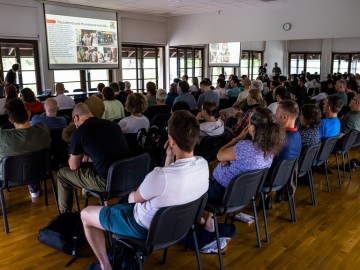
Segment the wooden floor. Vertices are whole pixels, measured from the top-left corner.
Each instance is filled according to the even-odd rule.
[[[342,190],[338,189],[336,169],[330,169],[334,173],[330,175],[331,187],[331,193],[326,192],[325,176],[315,173],[317,205],[311,207],[308,187],[300,186],[295,195],[298,223],[291,223],[287,203],[273,204],[274,209],[268,212],[268,220],[270,235],[270,244],[265,243],[262,216],[259,212],[260,226],[263,242],[263,248],[257,248],[254,224],[248,225],[236,221],[237,236],[229,242],[226,253],[223,257],[226,269],[360,269],[360,167],[349,180],[348,176],[344,181]],[[37,239],[38,230],[45,226],[57,214],[52,192],[50,196],[50,205],[45,208],[43,195],[32,203],[26,187],[11,189],[6,195],[10,232],[7,236],[3,231],[2,219],[0,225],[0,269],[85,269],[88,264],[97,260],[89,248],[82,249],[82,255],[70,268],[65,268],[65,264],[70,260],[72,256],[65,255],[39,243]],[[170,248],[165,266],[160,264],[162,252],[155,252],[145,260],[145,269],[197,269],[195,253],[189,250],[184,252],[180,245]],[[216,255],[202,255],[202,261],[204,269],[218,269],[218,259]],[[360,149],[351,151],[351,157],[360,159]],[[336,163],[331,158],[330,168]],[[250,209],[244,212],[251,213]]]

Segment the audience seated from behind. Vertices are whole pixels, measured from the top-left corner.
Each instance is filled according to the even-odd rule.
[[[198,77],[192,77],[192,85],[190,87],[190,93],[196,93],[199,89],[199,84]]]
[[[283,147],[286,141],[286,135],[281,125],[273,122],[273,117],[271,111],[266,108],[260,107],[256,107],[250,117],[249,125],[240,134],[227,144],[220,149],[217,155],[219,163],[214,170],[212,178],[210,182],[208,194],[208,201],[216,203],[222,203],[223,197],[227,187],[232,178],[240,174],[259,169],[269,168],[273,162],[273,158]],[[206,223],[205,229],[211,232],[214,232],[214,222],[210,213]]]
[[[0,99],[0,115],[6,114],[5,110],[5,106],[9,101],[18,97],[18,93],[17,89],[14,85],[10,85],[6,87],[5,88],[4,92],[5,98]]]
[[[176,112],[174,111],[185,110],[190,112],[191,111],[189,106],[187,102],[183,101],[180,101],[176,103],[172,106],[171,113],[172,113]]]
[[[220,135],[224,133],[224,124],[222,120],[221,119],[217,119],[215,118],[217,111],[217,107],[215,103],[216,102],[205,101],[202,106],[202,107],[201,111],[197,114],[196,118],[200,123],[200,130],[199,142],[200,144],[201,139],[205,137],[206,136],[215,136]]]
[[[228,94],[226,89],[225,88],[226,83],[225,80],[221,79],[218,79],[217,82],[216,92],[219,96],[219,99],[222,100],[227,100],[228,98]],[[240,92],[240,89],[239,90]]]
[[[148,107],[155,106],[156,106],[156,85],[155,83],[150,81],[146,84],[146,88],[147,94],[146,92],[147,105]]]
[[[10,156],[21,155],[48,148],[50,148],[50,131],[44,123],[38,123],[31,126],[29,121],[30,115],[21,99],[16,98],[9,101],[5,107],[7,115],[8,114],[10,122],[15,126],[15,129],[10,129],[0,130],[0,175],[2,166],[1,162],[4,156]],[[40,193],[40,186],[37,184],[28,185],[32,199],[38,197]]]
[[[168,94],[167,95],[166,101],[165,102],[168,107],[171,108],[173,105],[175,98],[179,96],[178,91],[177,93],[178,89],[178,85],[176,83],[172,83],[170,87],[170,90]]]
[[[99,91],[95,94],[94,95],[102,100],[103,100],[103,95],[102,91],[105,86],[103,83],[98,83],[97,87],[97,91]]]
[[[132,114],[129,116],[124,118],[119,121],[119,125],[124,133],[136,133],[142,128],[149,129],[150,123],[146,116],[143,115],[143,114],[147,107],[147,101],[146,97],[142,94],[138,93],[133,94],[128,96],[125,106],[126,111],[130,112]]]
[[[178,84],[179,88],[180,88],[180,92],[179,96],[175,98],[173,105],[174,106],[177,102],[182,101],[186,101],[184,102],[188,103],[190,110],[192,110],[196,109],[196,101],[194,97],[189,91],[189,85],[188,83],[184,81],[180,81]]]
[[[209,87],[212,85],[206,80],[205,79],[200,82],[200,88],[203,93],[200,95],[197,104],[197,108],[200,109],[205,101],[215,102],[216,106],[219,106],[219,95]]]
[[[313,104],[306,104],[302,106],[300,115],[300,119],[301,127],[299,131],[301,138],[302,145],[302,149],[313,145],[318,144],[321,142],[320,136],[319,129],[321,122],[321,112],[320,108]]]
[[[124,82],[125,86],[124,92],[128,95],[132,94],[133,92],[131,89],[131,83],[128,81],[126,81]]]
[[[40,122],[44,123],[50,130],[54,129],[58,129],[65,128],[67,125],[67,120],[63,117],[57,117],[58,106],[57,101],[53,98],[48,98],[44,103],[45,113],[44,113],[40,115],[34,115],[30,121],[31,125],[33,125]]]
[[[44,112],[44,107],[41,101],[37,100],[33,91],[29,88],[23,88],[20,93],[23,100],[26,108],[33,114]]]
[[[169,106],[165,104],[165,101],[167,98],[166,90],[164,89],[158,89],[156,93],[156,103],[158,103],[154,106],[149,107],[145,110],[144,114],[148,119],[150,121],[150,123],[154,116],[161,114],[169,114],[170,112],[170,107],[167,107]]]
[[[323,112],[325,116],[326,117],[321,120],[321,124],[319,130],[321,139],[325,139],[331,137],[337,137],[340,133],[340,121],[338,117],[337,116],[338,114],[341,110],[343,106],[343,102],[340,97],[334,96],[329,96],[323,100]]]
[[[199,135],[199,125],[195,118],[191,113],[183,111],[176,111],[170,119],[168,127],[169,133],[169,138],[166,144],[166,158],[164,167],[157,167],[147,175],[138,189],[129,195],[128,203],[120,204],[109,206],[89,206],[81,212],[81,216],[86,236],[88,241],[100,263],[90,265],[88,269],[100,269],[107,270],[112,268],[107,255],[104,231],[110,231],[110,232],[140,239],[146,239],[152,219],[159,208],[184,204],[195,200],[202,196],[208,189],[208,175],[209,177],[207,162],[201,157],[197,157],[193,155],[193,150]]]
[[[125,91],[120,91],[120,87],[118,83],[117,82],[113,82],[109,84],[109,87],[113,89],[115,93],[115,99],[119,100],[123,105],[124,106],[125,106],[126,98],[127,97],[125,93],[123,92]]]
[[[103,90],[104,101],[103,101],[105,109],[102,118],[108,120],[112,120],[122,118],[126,117],[125,116],[124,107],[120,101],[115,99],[115,91],[110,87],[104,87]]]
[[[89,108],[84,103],[79,103],[73,108],[72,116],[76,129],[72,136],[70,144],[70,157],[68,163],[70,167],[64,167],[59,170],[57,175],[58,183],[58,199],[60,212],[71,212],[73,201],[73,187],[85,188],[96,191],[105,191],[107,174],[112,163],[128,156],[129,152],[128,146],[120,128],[115,122],[99,119],[93,116]],[[83,163],[87,163],[92,166],[82,166]]]
[[[59,110],[66,109],[72,109],[75,105],[74,99],[68,96],[64,95],[65,89],[64,84],[60,83],[57,83],[55,87],[56,96],[55,98],[58,104]]]

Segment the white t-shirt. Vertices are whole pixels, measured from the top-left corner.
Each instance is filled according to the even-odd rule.
[[[237,99],[237,100],[241,101],[245,100],[248,96],[250,89],[248,89],[243,91],[239,94],[239,95]]]
[[[278,106],[278,102],[274,102],[272,103],[268,106],[268,110],[269,108],[272,112],[274,116],[275,114]]]
[[[134,216],[137,223],[142,226],[148,229],[152,219],[158,209],[164,207],[184,204],[196,200],[208,190],[209,182],[209,173],[207,161],[201,157],[196,157],[181,159],[177,160],[168,166],[162,167],[157,167],[146,176],[139,188],[140,193],[145,202],[141,203],[136,203],[134,210]]]
[[[0,115],[6,114],[5,113],[5,107],[4,109],[5,106],[6,98],[1,98],[0,101]]]
[[[53,98],[57,101],[59,109],[59,110],[64,109],[72,109],[75,105],[75,104],[74,100],[70,97],[67,96],[63,94],[61,94]]]
[[[215,136],[223,134],[224,130],[224,124],[222,120],[220,119],[219,119],[215,122],[204,122],[200,124],[200,138],[202,138],[206,136]]]
[[[123,133],[136,133],[142,128],[146,128],[144,129],[148,130],[150,125],[148,118],[145,116],[138,117],[133,115],[130,116],[120,120],[119,123]]]

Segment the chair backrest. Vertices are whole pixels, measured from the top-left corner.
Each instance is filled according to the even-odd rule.
[[[61,117],[62,116],[66,116],[70,118],[68,119],[72,119],[72,110],[74,109],[60,109],[62,110],[58,110],[57,115],[57,116]]]
[[[182,205],[172,206],[161,208],[155,214],[150,225],[146,245],[150,247],[151,251],[165,248],[176,243],[186,236],[192,225],[198,222],[201,217],[207,201],[207,193],[206,193],[196,200]]]
[[[337,141],[337,137],[330,137],[323,140],[319,151],[316,159],[317,163],[321,163],[325,162],[328,158],[334,147]]]
[[[313,166],[314,161],[321,146],[321,143],[318,144],[310,146],[303,150],[300,156],[299,161],[298,173],[300,174],[310,171]]]
[[[170,113],[165,113],[167,114],[161,114],[155,115],[151,121],[150,126],[156,125],[157,127],[161,129],[165,127],[167,127],[168,121],[169,120],[171,115]]]
[[[238,175],[232,178],[226,190],[223,198],[223,202],[222,206],[226,208],[227,207],[247,205],[256,195],[262,187],[266,178],[267,173],[268,169],[257,170]]]
[[[344,135],[344,140],[342,141],[341,150],[342,151],[348,151],[353,145],[357,138],[359,132],[354,130],[351,130],[351,131]]]
[[[273,186],[282,186],[286,185],[290,178],[295,168],[298,158],[294,158],[296,159],[288,160],[284,160],[277,162],[272,172],[270,182],[270,191]]]
[[[359,131],[356,139],[352,146],[354,148],[360,146],[360,133]]]
[[[0,126],[7,124],[11,124],[9,120],[9,116],[6,114],[2,114],[4,115],[0,115]]]
[[[61,164],[67,164],[68,156],[69,158],[68,151],[68,143],[63,140],[62,138],[62,134],[63,128],[58,128],[60,129],[51,129],[50,131],[51,143],[50,153],[51,159],[51,168],[55,170],[58,170],[58,166]]]
[[[138,188],[150,170],[151,158],[148,153],[143,153],[143,154],[136,156],[120,160],[113,163],[108,171],[106,191],[108,192],[108,198],[114,197],[120,197],[128,194]]]
[[[209,162],[210,162],[216,159],[216,156],[221,147],[225,144],[227,134],[224,132],[223,134],[216,136],[207,136],[202,139],[199,146],[198,150],[196,154],[201,156]]]
[[[25,185],[37,182],[42,180],[50,171],[50,149],[43,149],[41,150],[22,155],[12,156],[8,156],[3,158],[2,167],[2,181],[4,181],[3,187],[7,188],[8,187]]]
[[[83,89],[75,89],[74,88],[73,93],[80,93],[78,92],[83,93],[87,92]]]

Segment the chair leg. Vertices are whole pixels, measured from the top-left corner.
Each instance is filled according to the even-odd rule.
[[[139,266],[139,270],[143,270],[143,262],[142,257],[140,253],[136,252],[137,261]]]
[[[46,182],[47,180],[45,177],[43,181],[44,183],[44,193],[45,201],[45,205],[48,206],[48,199],[47,186]],[[40,186],[40,183],[39,184]]]
[[[350,179],[352,179],[352,174],[350,158],[349,151],[347,151],[348,164],[349,166]]]
[[[77,211],[80,212],[79,200],[77,192],[77,190],[74,186],[73,191],[74,189],[74,196],[76,201]]]
[[[330,191],[330,187],[328,175],[327,168],[327,161],[325,161],[324,164],[325,171],[326,177],[327,187],[329,193]]]
[[[163,254],[163,256],[161,264],[164,265],[166,261],[167,254],[168,248],[165,248]]]
[[[335,154],[337,164],[338,176],[339,187],[341,190],[342,186],[340,174],[340,170],[338,156],[339,155]]]
[[[266,240],[268,244],[269,242],[269,238],[268,227],[266,213],[265,204],[264,193],[261,193],[261,198],[260,196],[263,212],[264,225],[266,236]]]
[[[261,244],[260,233],[259,229],[257,213],[255,199],[252,200],[254,215],[254,217],[256,229],[256,233],[257,237],[258,246],[260,249],[262,245]],[[264,210],[265,212],[265,209]]]
[[[6,208],[5,204],[5,200],[4,197],[3,188],[0,188],[0,197],[2,210],[4,222],[4,226],[6,234],[10,233],[9,232],[9,228],[8,224]]]
[[[295,205],[294,194],[292,197],[290,193],[288,183],[286,186],[285,184],[287,195],[288,195],[289,211],[290,209],[291,220],[292,222],[296,222],[296,214]]]
[[[52,189],[54,194],[55,202],[56,205],[57,207],[59,215],[60,213],[58,202],[58,196],[57,191],[55,187],[55,181],[52,173],[50,170],[50,177],[52,184]]]
[[[217,217],[216,213],[213,213],[214,224],[215,226],[216,239],[217,243],[218,253],[220,268],[222,270],[224,269],[222,257],[221,248],[219,233]]]
[[[347,177],[346,176],[346,172],[345,159],[345,154],[346,153],[342,152],[342,158],[343,172],[343,178]]]
[[[310,170],[307,174],[309,182],[310,189],[311,195],[312,205],[315,206],[316,204],[315,190],[314,186],[314,182],[312,174],[312,170]]]
[[[197,258],[198,269],[201,270],[202,270],[202,265],[201,258],[198,245],[196,233],[194,224],[193,226],[192,224],[192,228],[191,228],[193,236],[195,247],[196,254]]]

